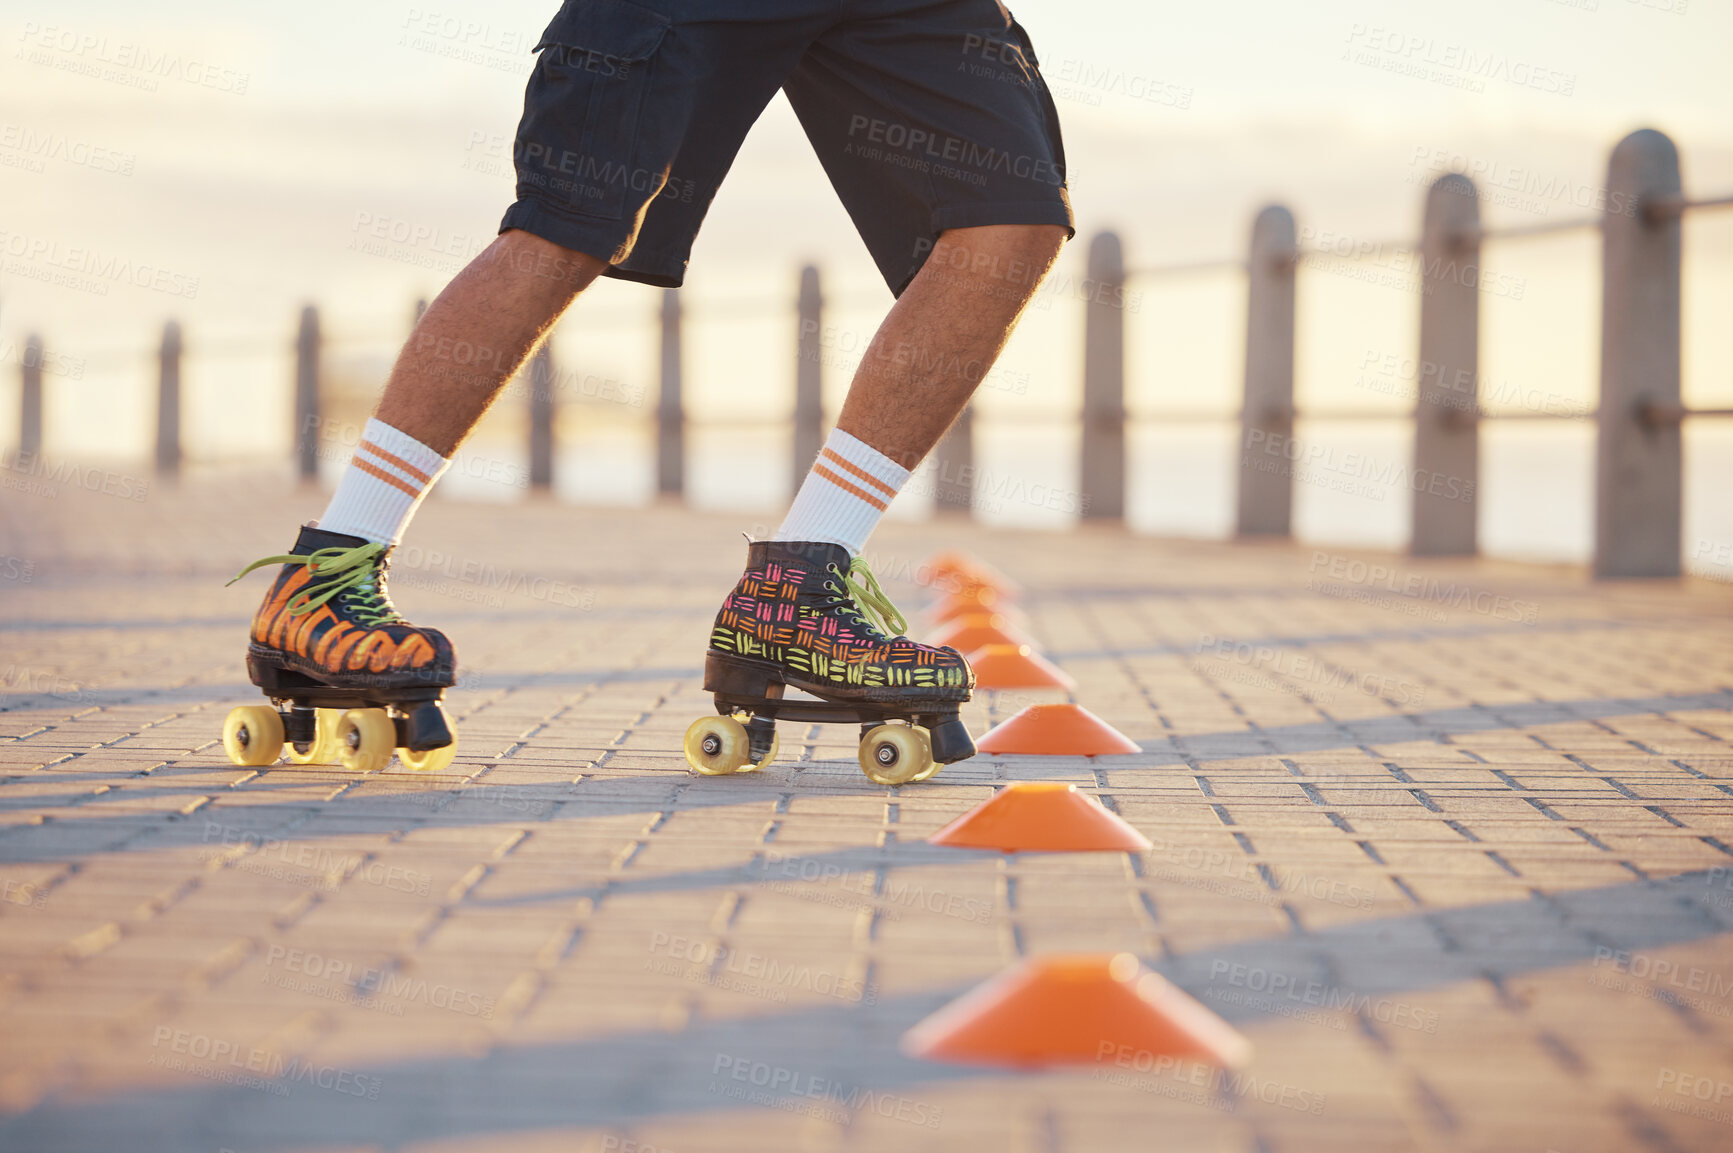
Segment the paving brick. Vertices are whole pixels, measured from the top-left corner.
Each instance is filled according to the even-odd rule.
[[[695,778],[679,753],[685,725],[712,710],[700,682],[704,633],[742,558],[733,515],[431,502],[415,528],[420,541],[595,591],[590,612],[509,594],[497,605],[405,580],[398,601],[413,616],[449,627],[466,676],[449,698],[461,743],[450,771],[356,776],[336,766],[235,768],[216,741],[226,708],[253,700],[237,647],[260,582],[221,589],[239,566],[283,546],[273,529],[317,514],[318,496],[239,476],[160,492],[143,505],[75,493],[0,521],[0,547],[32,558],[42,579],[0,604],[0,646],[70,692],[0,694],[0,1140],[4,1148],[537,1150],[629,1149],[1123,1149],[1134,1132],[1175,1148],[1721,1149],[1730,1130],[1676,1085],[1733,1081],[1733,591],[1702,582],[1657,589],[1490,561],[1401,561],[1414,571],[1537,602],[1529,626],[1427,604],[1425,615],[1324,595],[1308,585],[1313,550],[1141,539],[1091,527],[1064,538],[945,524],[887,523],[873,547],[912,566],[941,547],[966,547],[1019,579],[1030,634],[1079,680],[1078,699],[1141,743],[1142,754],[1107,759],[980,756],[919,785],[887,790],[860,775],[847,729],[785,726],[779,761],[744,778]],[[909,1024],[1023,955],[1119,949],[1138,954],[1249,1034],[1257,1056],[1235,1080],[1181,1066],[1015,1074],[913,1062],[895,1047]],[[1100,796],[1155,843],[1148,854],[1011,855],[933,849],[923,838],[1012,780],[1061,780]],[[379,1079],[377,1101],[301,1082],[241,1082],[210,1062],[166,1068],[162,1030]],[[1412,700],[1385,700],[1295,669],[1343,668],[1412,687]],[[1044,695],[982,693],[963,713],[976,732]],[[1202,640],[1240,638],[1287,659],[1243,662]],[[164,544],[199,530],[199,560]],[[922,592],[893,578],[892,596],[913,606]]]

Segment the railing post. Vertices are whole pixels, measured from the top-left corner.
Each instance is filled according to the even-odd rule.
[[[1124,311],[1122,306],[1124,277],[1123,252],[1119,237],[1111,231],[1094,236],[1088,254],[1088,277],[1092,286],[1085,308],[1085,338],[1080,481],[1082,518],[1092,520],[1120,520],[1124,517],[1126,478],[1124,379]]]
[[[318,478],[318,459],[320,412],[320,376],[321,342],[319,314],[315,306],[309,305],[302,310],[296,344],[295,437],[298,474],[303,483],[315,483]]]
[[[181,326],[171,319],[164,326],[159,362],[159,402],[155,457],[158,476],[170,479],[179,477],[182,461],[181,422],[181,367],[183,347]]]
[[[1607,198],[1603,222],[1603,291],[1601,369],[1597,432],[1595,577],[1677,577],[1681,572],[1682,518],[1682,437],[1677,415],[1681,397],[1681,218],[1677,211],[1655,211],[1664,202],[1683,196],[1678,154],[1672,141],[1660,132],[1644,128],[1625,137],[1612,151],[1606,180]]]
[[[683,374],[682,305],[678,288],[663,291],[660,309],[660,386],[657,410],[657,491],[660,496],[678,498],[684,494],[685,419],[683,404]]]
[[[21,462],[38,456],[42,450],[43,434],[42,368],[44,361],[43,342],[38,334],[32,333],[27,336],[21,368],[21,408],[19,458]]]
[[[1481,252],[1477,188],[1469,177],[1454,173],[1440,176],[1428,190],[1422,230],[1419,360],[1413,455],[1411,552],[1415,555],[1472,555],[1477,551],[1478,419],[1478,335]]]
[[[1294,406],[1295,285],[1298,250],[1294,218],[1286,207],[1265,206],[1254,220],[1248,269],[1248,300],[1237,513],[1237,534],[1287,536],[1291,533]]]
[[[973,447],[973,403],[967,404],[947,431],[934,452],[933,495],[935,513],[968,516],[972,514],[975,471]]]
[[[797,363],[793,439],[792,491],[797,491],[822,447],[823,427],[822,365],[820,340],[823,305],[819,269],[809,265],[802,268],[799,281]]]
[[[552,490],[554,475],[554,432],[557,413],[555,399],[555,368],[552,352],[552,334],[541,343],[531,360],[529,377],[529,481],[532,491],[545,492]]]

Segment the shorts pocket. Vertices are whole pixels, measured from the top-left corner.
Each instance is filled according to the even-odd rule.
[[[518,135],[517,164],[520,189],[578,214],[612,220],[635,212],[659,190],[668,157],[645,157],[639,125],[655,81],[653,60],[670,26],[668,17],[624,0],[568,0],[535,45],[540,56],[526,99],[525,118]]]

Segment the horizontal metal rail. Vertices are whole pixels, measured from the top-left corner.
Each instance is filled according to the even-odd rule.
[[[1539,238],[1581,231],[1600,231],[1602,217],[1584,217],[1525,225],[1465,230],[1451,235],[1452,247],[1467,249],[1485,241]],[[1296,260],[1303,261],[1324,258],[1356,260],[1418,252],[1419,244],[1415,239],[1391,239],[1357,241],[1350,251],[1313,248],[1299,250]],[[1686,212],[1733,207],[1733,194],[1697,199],[1679,197],[1657,198],[1643,202],[1642,211],[1646,220],[1657,221]],[[1228,270],[1243,272],[1248,270],[1247,261],[1239,259],[1218,259],[1133,268],[1127,271],[1127,277],[1146,278],[1181,276]]]

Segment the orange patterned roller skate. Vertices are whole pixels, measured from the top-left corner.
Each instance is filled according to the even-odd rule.
[[[283,751],[295,763],[336,762],[356,771],[373,771],[388,763],[394,751],[408,768],[438,770],[450,764],[456,745],[440,699],[455,680],[455,650],[442,632],[406,623],[392,605],[385,585],[390,546],[346,535],[304,527],[290,554],[264,558],[247,567],[235,579],[270,563],[283,565],[253,620],[247,660],[250,677],[274,703],[270,706],[245,706],[232,711],[225,725],[225,749],[237,765],[268,765]]]

